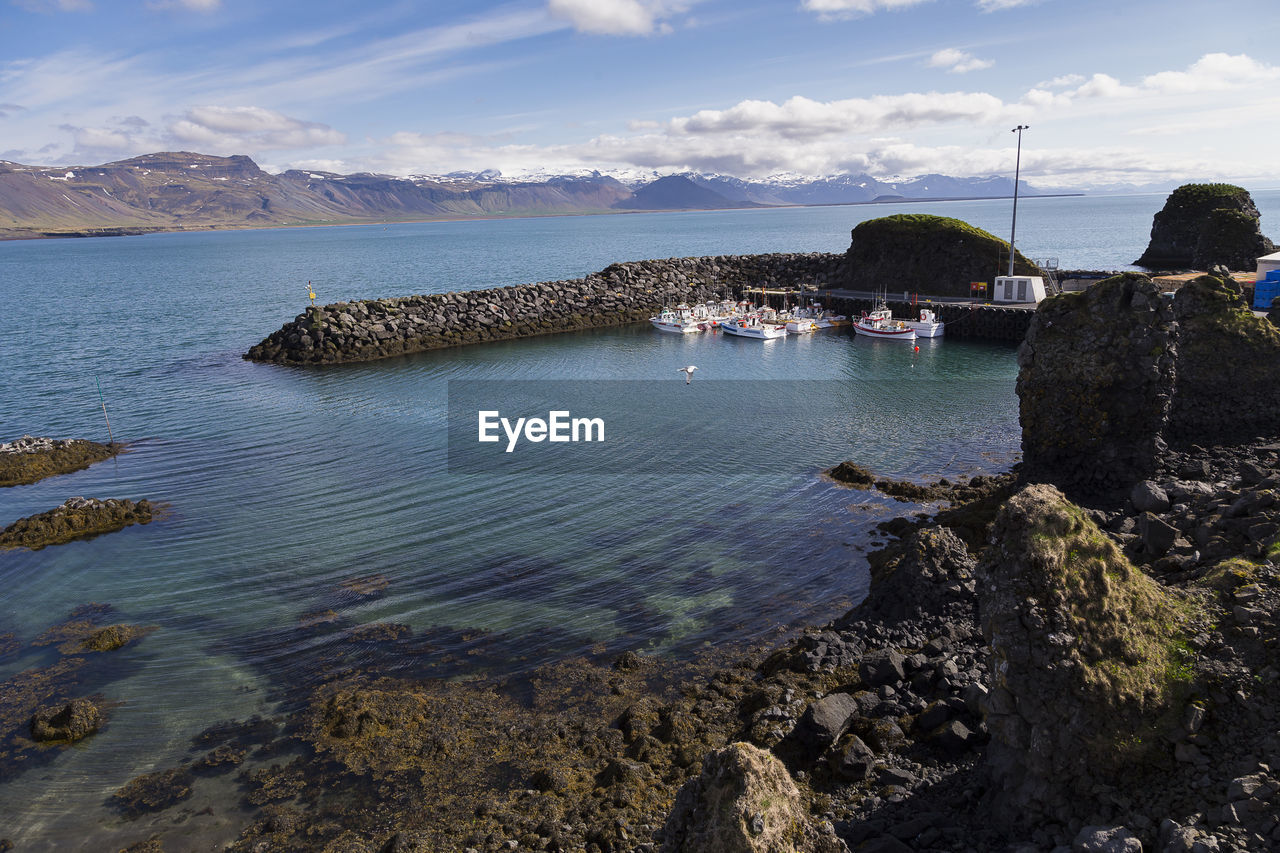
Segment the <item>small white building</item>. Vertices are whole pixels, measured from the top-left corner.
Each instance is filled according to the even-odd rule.
[[[1038,276],[997,276],[995,280],[992,296],[992,301],[998,303],[1038,303],[1046,297],[1046,291],[1043,278]]]
[[[1280,251],[1257,258],[1257,269],[1255,281],[1260,282],[1264,280],[1268,272],[1280,269]]]

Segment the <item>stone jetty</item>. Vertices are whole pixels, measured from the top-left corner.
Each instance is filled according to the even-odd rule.
[[[618,263],[583,278],[461,292],[389,298],[313,306],[247,352],[245,359],[285,364],[327,364],[362,361],[486,341],[503,340],[644,321],[669,304],[732,297],[748,286],[830,286],[842,281],[844,255],[825,253],[781,253],[756,255],[679,258]]]

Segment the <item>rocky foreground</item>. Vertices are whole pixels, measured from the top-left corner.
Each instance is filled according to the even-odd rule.
[[[112,457],[124,449],[119,444],[103,444],[81,439],[55,439],[42,437],[24,436],[17,440],[0,444],[0,487],[31,484],[47,477],[71,472],[85,468],[96,462]]]

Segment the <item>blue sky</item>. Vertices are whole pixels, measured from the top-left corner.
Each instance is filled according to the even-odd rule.
[[[405,175],[496,168],[509,175],[589,170],[669,173],[693,169],[749,177],[867,172],[881,178],[931,173],[983,176],[1011,171],[1016,124],[1025,124],[1022,176],[1035,185],[1082,188],[1172,185],[1188,180],[1229,180],[1253,188],[1280,186],[1280,19],[1275,0],[783,0],[438,0],[434,2],[287,0],[0,0],[0,158],[39,165],[88,165],[166,149],[249,155],[270,172],[292,167]]]

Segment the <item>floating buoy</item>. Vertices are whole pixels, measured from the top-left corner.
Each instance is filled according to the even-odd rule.
[[[914,346],[914,352],[918,353],[920,349],[920,348],[918,344]]]

